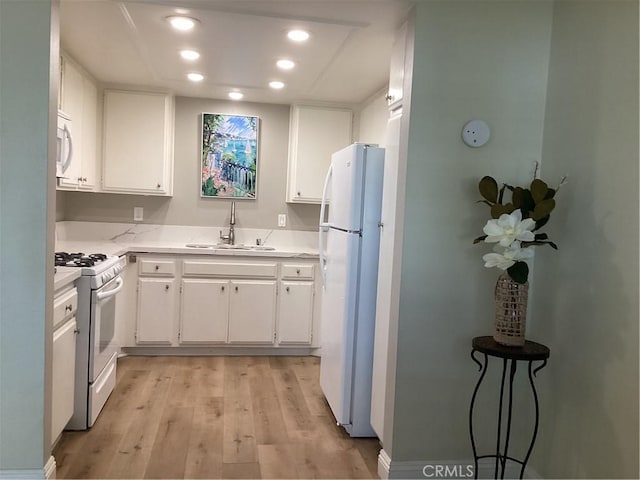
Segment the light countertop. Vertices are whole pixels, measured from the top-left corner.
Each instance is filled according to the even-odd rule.
[[[56,267],[56,272],[54,276],[54,291],[58,290],[79,278],[81,269],[74,267]]]
[[[76,252],[91,253],[103,253],[109,255],[122,255],[128,253],[147,253],[193,255],[226,256],[260,257],[299,258],[316,259],[320,256],[317,251],[306,249],[298,249],[293,247],[277,248],[273,250],[253,250],[218,248],[196,248],[186,247],[185,243],[180,242],[154,241],[129,243],[109,241],[57,241],[56,246],[56,251],[64,251],[70,253]]]

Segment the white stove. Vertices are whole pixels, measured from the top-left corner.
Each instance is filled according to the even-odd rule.
[[[115,305],[117,293],[123,288],[124,283],[120,275],[126,264],[126,258],[101,254],[93,254],[56,252],[55,265],[80,269],[81,276],[77,282],[78,294],[77,327],[75,392],[74,413],[66,429],[85,430],[93,425],[115,385],[117,356],[119,348],[115,340]]]
[[[123,269],[126,263],[125,259],[114,255],[74,253],[56,252],[55,256],[55,266],[61,266],[79,268],[81,276],[92,277],[90,280],[90,289],[98,289],[112,279],[118,276]]]

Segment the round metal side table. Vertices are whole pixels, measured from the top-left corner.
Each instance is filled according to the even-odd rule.
[[[523,347],[510,347],[499,344],[490,336],[474,337],[472,343],[471,358],[477,363],[481,372],[480,376],[473,392],[469,414],[469,429],[474,458],[474,476],[478,479],[478,460],[485,458],[495,458],[494,478],[504,478],[507,459],[521,465],[519,478],[523,478],[525,469],[537,436],[539,421],[539,413],[538,396],[535,388],[534,379],[537,372],[546,366],[550,353],[549,347],[535,342],[527,341]],[[496,448],[496,454],[478,456],[475,442],[473,426],[473,413],[477,393],[487,370],[489,356],[502,359],[502,367]],[[508,455],[509,444],[511,429],[513,394],[513,384],[518,361],[528,362],[528,376],[535,404],[535,424],[532,439],[525,457],[522,461]],[[502,442],[503,404],[507,366],[510,360],[508,392],[508,403],[506,429],[506,433],[504,437],[504,448],[501,452]],[[484,355],[484,366],[475,356],[476,351]],[[534,369],[533,362],[543,362]]]

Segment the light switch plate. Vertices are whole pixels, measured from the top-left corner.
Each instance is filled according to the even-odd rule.
[[[278,227],[286,227],[286,214],[279,214],[278,217]]]
[[[143,207],[134,207],[134,211],[133,218],[134,221],[139,221],[139,222],[143,221]]]

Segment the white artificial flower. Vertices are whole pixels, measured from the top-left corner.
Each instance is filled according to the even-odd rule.
[[[502,270],[506,270],[517,262],[528,259],[533,257],[534,252],[532,247],[520,248],[520,242],[516,241],[510,248],[505,248],[501,253],[499,246],[495,249],[497,253],[492,253],[486,254],[482,257],[485,262],[484,266],[488,268],[497,267]]]
[[[536,238],[532,231],[535,226],[535,221],[530,218],[522,220],[522,212],[518,209],[510,214],[503,214],[497,219],[492,219],[488,221],[483,230],[487,236],[484,242],[491,243],[499,242],[500,246],[505,247],[509,247],[516,241],[532,241]]]

